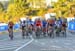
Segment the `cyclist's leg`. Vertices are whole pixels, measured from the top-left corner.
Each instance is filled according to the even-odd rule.
[[[64,37],[66,37],[67,36],[66,29],[65,27],[64,33]]]
[[[26,37],[29,36],[29,29],[27,25],[26,28]]]
[[[38,35],[39,31],[38,33],[38,27],[36,27],[36,36],[38,39]]]
[[[66,36],[66,28],[64,26],[63,35],[65,38]]]
[[[51,28],[50,37],[52,37],[53,33],[53,27]]]
[[[22,27],[22,38],[24,39],[25,34],[24,27]]]
[[[32,25],[29,29],[29,35],[32,35],[33,30],[32,29]]]
[[[36,25],[35,30],[36,39],[38,36],[38,27]]]
[[[9,37],[11,37],[11,32],[9,27]]]
[[[54,38],[54,26],[52,26],[52,28],[51,37]]]
[[[43,28],[43,34],[45,38],[46,35],[46,27]]]
[[[13,29],[11,28],[9,28],[9,36],[12,41],[13,39]]]
[[[11,31],[11,38],[13,41],[13,28]]]
[[[57,26],[56,33],[57,38],[59,35],[59,28]]]

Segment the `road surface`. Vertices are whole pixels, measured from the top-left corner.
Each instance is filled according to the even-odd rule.
[[[14,40],[11,41],[8,36],[8,33],[0,34],[0,51],[75,51],[75,35],[70,33],[67,31],[67,37],[66,38],[64,37],[56,37],[52,38],[48,37],[44,37],[37,39],[32,36],[29,37],[25,39],[22,39],[21,35],[21,31],[17,31],[19,32],[14,32]]]

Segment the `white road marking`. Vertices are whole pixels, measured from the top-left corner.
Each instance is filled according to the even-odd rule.
[[[2,50],[11,50],[11,49],[15,49],[19,47],[22,45],[22,43],[24,43],[24,42],[18,42],[21,43],[21,44],[17,44],[17,43],[11,44],[9,43],[9,44],[5,44],[5,46],[3,47],[4,44],[3,45],[0,45],[1,47],[0,47],[0,51],[2,51]],[[5,47],[5,46],[7,46]],[[1,47],[2,47],[2,48]]]
[[[18,51],[25,47],[34,41],[35,40],[31,37],[33,36],[30,36],[32,40],[31,40],[20,47],[13,51]]]
[[[8,50],[18,48],[16,47],[11,48],[13,47],[9,48],[6,48],[0,49],[0,51],[4,50]]]

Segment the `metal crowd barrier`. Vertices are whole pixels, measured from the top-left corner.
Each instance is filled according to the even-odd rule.
[[[73,31],[75,31],[75,22],[68,22],[68,30]]]
[[[8,30],[8,25],[6,24],[4,25],[0,25],[0,32]],[[14,30],[21,28],[20,27],[20,25],[19,24],[15,24],[14,26]]]
[[[71,30],[75,31],[75,22],[68,22],[68,26],[67,29],[71,31],[73,31]],[[6,24],[4,25],[0,25],[0,32],[3,31],[9,30],[8,29],[8,25]],[[20,24],[15,24],[14,26],[14,30],[19,29],[20,28]]]

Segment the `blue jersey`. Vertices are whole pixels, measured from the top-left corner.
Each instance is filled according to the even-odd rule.
[[[42,26],[45,27],[46,27],[47,23],[46,21],[42,21]]]
[[[61,25],[62,25],[62,20],[58,20],[58,24]]]
[[[34,22],[33,21],[29,21],[29,22],[30,25],[34,25]]]
[[[27,21],[26,21],[28,25],[33,25],[35,23],[33,21],[29,20]]]

